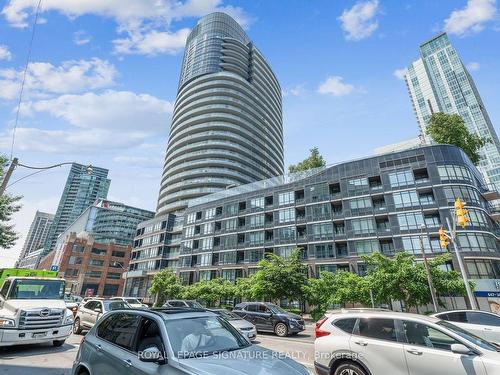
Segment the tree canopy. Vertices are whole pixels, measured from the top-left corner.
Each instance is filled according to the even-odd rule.
[[[181,298],[183,294],[185,288],[181,281],[179,277],[175,275],[171,269],[165,268],[160,271],[154,275],[151,286],[148,292],[152,295],[157,295],[156,305],[159,306],[163,305],[164,301],[167,299],[174,299]]]
[[[310,149],[310,156],[305,159],[294,166],[293,164],[289,166],[289,173],[293,173],[305,171],[311,169],[322,167],[326,165],[326,163],[323,157],[319,152],[318,147],[313,147],[315,148]]]
[[[489,140],[471,132],[467,128],[463,119],[460,115],[456,114],[434,113],[431,117],[427,126],[426,131],[436,143],[455,145],[463,149],[463,150],[475,165],[479,164],[480,158],[479,151]]]
[[[18,202],[22,198],[19,196],[15,196],[9,193],[5,193],[0,196],[0,248],[4,248],[7,249],[13,247],[19,235],[14,231],[14,226],[9,224],[13,214],[20,210],[21,206]],[[4,156],[0,155],[0,181],[3,181],[6,172],[5,170],[9,163],[8,159]]]
[[[235,285],[229,281],[221,278],[201,281],[186,287],[183,293],[183,297],[187,299],[198,299],[204,301],[209,306],[213,306],[221,299],[233,298],[235,294]]]

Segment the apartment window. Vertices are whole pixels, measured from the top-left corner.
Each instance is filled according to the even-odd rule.
[[[425,193],[420,193],[419,198],[420,204],[424,206],[425,205],[430,205],[435,203],[434,196],[433,192],[423,192]]]
[[[211,219],[215,217],[216,213],[216,208],[210,208],[212,209],[207,209],[205,213],[205,219]]]
[[[355,234],[370,234],[375,233],[375,224],[373,218],[366,218],[362,219],[357,219],[351,220],[351,225],[353,230]]]
[[[76,264],[82,264],[82,258],[80,257],[70,256],[68,263],[73,265]]]
[[[192,237],[194,236],[194,232],[195,228],[194,226],[188,226],[190,227],[186,227],[185,232],[185,237],[188,238]]]
[[[234,218],[225,221],[225,228],[227,231],[231,230],[235,230],[237,228],[238,222],[236,218]]]
[[[205,223],[203,226],[203,233],[204,235],[211,234],[214,232],[214,223],[212,222],[208,223]]]
[[[249,218],[249,222],[250,228],[255,228],[263,226],[264,224],[265,215],[263,214],[257,214],[259,215],[254,215],[247,217]]]
[[[280,206],[294,203],[294,198],[295,200],[294,193],[295,192],[286,192],[284,193],[280,193],[278,197],[278,201]]]
[[[318,279],[320,277],[322,272],[326,272],[335,273],[337,270],[337,265],[333,264],[325,264],[321,265],[316,265],[315,270],[316,273],[315,274]]]
[[[424,216],[425,224],[428,228],[437,227],[441,226],[441,223],[439,214],[432,214]]]
[[[403,171],[393,172],[388,174],[391,187],[395,188],[404,186],[413,185],[415,182],[414,176],[412,170],[405,170],[407,171]]]
[[[286,246],[284,247],[279,247],[275,248],[274,253],[275,254],[278,256],[285,258],[287,258],[291,256],[292,254],[296,249],[296,247],[292,246]]]
[[[187,215],[186,223],[189,224],[191,224],[195,222],[196,220],[196,213],[191,213]]]
[[[91,266],[95,266],[102,267],[104,265],[104,261],[103,260],[91,259],[90,258],[89,265]]]
[[[295,240],[296,236],[296,228],[294,227],[282,227],[284,228],[279,228],[277,229],[278,239],[283,240]]]
[[[316,244],[318,245],[314,245],[314,251],[316,259],[333,258],[334,256],[334,251],[333,244]]]
[[[109,272],[106,277],[108,279],[115,279],[119,280],[121,277],[121,273],[119,273]]]
[[[198,257],[200,266],[208,266],[212,265],[212,254],[210,253],[206,253],[208,254],[200,254]]]
[[[222,264],[235,264],[236,262],[236,252],[234,251],[230,251],[232,252],[228,252],[220,253],[219,258],[220,256],[219,263]]]
[[[402,239],[403,246],[403,250],[415,254],[422,254],[422,247],[420,241],[420,236],[403,236]],[[423,236],[423,246],[426,253],[431,252],[442,252],[440,245],[439,239],[438,237],[430,239],[428,236]]]
[[[362,241],[355,241],[353,244],[354,251],[359,255],[362,254],[369,254],[375,252],[379,252],[380,250],[380,246],[378,241],[376,240],[364,240]]]
[[[364,198],[362,198],[354,199],[350,200],[349,203],[351,210],[359,210],[369,208],[373,207],[372,206],[372,202],[370,198],[368,197]]]
[[[121,258],[125,257],[125,252],[121,251],[112,251],[112,256],[115,257],[123,257]]]
[[[250,246],[251,245],[262,245],[264,242],[264,232],[262,231],[258,231],[260,232],[252,232],[248,233],[248,238]]]
[[[329,204],[315,204],[317,205],[307,206],[306,208],[308,215],[308,216],[312,217],[312,220],[318,220],[327,219],[331,218],[331,205]]]
[[[459,197],[464,201],[468,203],[480,204],[481,202],[477,191],[469,187],[461,186],[452,186],[450,187],[445,187],[443,190],[447,199],[448,203],[454,203],[457,197]]]
[[[238,203],[234,203],[232,204],[228,204],[226,207],[226,213],[229,215],[236,215],[239,211],[239,205]]]
[[[211,278],[211,271],[206,271],[206,270],[204,271],[200,271],[199,274],[199,280],[202,281],[209,281]]]
[[[250,208],[261,208],[261,209],[265,207],[265,202],[264,197],[257,197],[259,198],[254,198],[250,199]]]
[[[311,225],[311,229],[313,237],[315,240],[324,239],[329,239],[333,238],[333,227],[332,223],[321,223],[319,224],[313,224]]]
[[[368,189],[369,185],[368,178],[364,177],[363,178],[359,178],[353,179],[348,180],[347,185],[349,191],[355,191],[364,190]]]
[[[476,226],[480,226],[487,227],[488,225],[488,220],[484,212],[476,210],[468,210],[468,217],[470,220],[471,225]]]
[[[457,237],[462,251],[475,251],[494,252],[499,251],[497,240],[493,236],[480,233],[459,233]]]
[[[86,276],[92,278],[100,278],[102,274],[102,272],[100,271],[90,271],[86,273]]]
[[[288,209],[280,209],[279,212],[279,217],[278,219],[279,223],[285,223],[293,221],[295,221],[295,210],[294,208],[290,208]]]
[[[203,238],[201,241],[201,250],[211,250],[213,247],[213,237],[209,237],[207,238]]]
[[[91,252],[94,254],[99,255],[106,255],[107,251],[104,249],[102,249],[92,248]]]
[[[397,214],[397,217],[399,225],[401,230],[407,230],[418,229],[424,224],[424,220],[423,216],[421,212],[414,212],[410,213],[405,213]]]
[[[466,260],[466,264],[470,277],[474,279],[496,279],[500,278],[500,261],[496,260]]]
[[[395,205],[396,208],[411,207],[419,206],[420,201],[419,200],[416,190],[411,190],[409,191],[397,192],[393,193],[393,197]]]
[[[438,166],[438,173],[442,181],[466,181],[473,182],[474,180],[472,174],[469,169],[464,166],[452,165],[445,165],[443,166]]]
[[[309,186],[306,189],[306,195],[311,198],[309,199],[314,202],[316,201],[320,201],[329,200],[330,196],[329,191],[329,186],[326,184],[319,184],[315,185]]]

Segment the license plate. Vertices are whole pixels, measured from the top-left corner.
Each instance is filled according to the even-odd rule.
[[[41,338],[46,336],[47,334],[47,332],[39,332],[37,333],[33,333],[33,338]]]

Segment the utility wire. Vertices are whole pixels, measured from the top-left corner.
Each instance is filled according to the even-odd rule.
[[[32,48],[38,19],[39,13],[41,6],[42,0],[38,0],[38,2],[35,13],[31,36],[26,63],[24,69],[22,81],[18,101],[15,120],[12,137],[11,149],[10,156],[10,160],[12,160],[13,156],[15,140],[16,132],[18,125],[19,116],[21,103],[22,103],[22,98],[27,72],[28,67],[31,59]]]

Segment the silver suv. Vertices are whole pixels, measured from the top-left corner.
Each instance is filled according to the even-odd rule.
[[[106,313],[113,310],[125,309],[130,307],[126,302],[119,300],[108,300],[97,299],[93,300],[90,300],[79,307],[74,318],[73,329],[73,334],[80,334],[83,330],[87,330],[93,327],[98,320]]]
[[[171,308],[154,310],[135,309],[112,311],[100,320],[87,334],[81,344],[72,369],[72,375],[104,374],[141,374],[196,375],[202,374],[231,375],[237,374],[296,375],[309,374],[305,367],[289,358],[252,344],[223,318],[212,312],[199,309]]]

